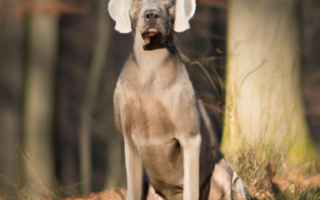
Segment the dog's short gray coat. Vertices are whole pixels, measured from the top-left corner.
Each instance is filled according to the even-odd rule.
[[[115,9],[129,9],[130,24],[133,31],[134,39],[133,52],[126,62],[119,78],[114,95],[115,121],[117,129],[124,137],[125,143],[125,156],[127,174],[128,200],[151,199],[187,200],[208,199],[246,199],[251,198],[242,182],[223,158],[215,139],[213,129],[203,107],[197,98],[183,63],[173,43],[172,38],[175,20],[179,13],[177,4],[182,5],[184,1],[190,6],[193,0],[145,0],[112,0],[109,5],[109,11],[117,23],[122,23],[117,30],[129,30],[126,17],[116,15]],[[117,5],[116,1],[130,2],[130,6]],[[142,188],[144,184],[148,184],[146,189]],[[188,27],[188,24],[176,27]],[[144,169],[147,175],[148,181],[144,173]],[[184,9],[189,7],[184,5]]]

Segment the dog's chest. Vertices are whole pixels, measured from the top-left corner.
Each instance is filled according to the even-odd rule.
[[[136,91],[131,93],[129,92],[127,96],[128,97],[125,104],[126,113],[125,119],[126,123],[126,128],[128,132],[136,142],[145,144],[146,143],[150,144],[169,139],[173,137],[176,128],[173,121],[172,117],[175,111],[172,104],[175,100],[174,98],[170,98],[169,92],[162,91],[161,93],[151,92],[145,92],[141,90],[138,92]]]
[[[144,84],[135,80],[139,79],[140,75],[134,76],[138,79],[131,79],[124,84],[122,88],[124,97],[121,104],[123,109],[122,113],[124,113],[122,124],[137,146],[152,145],[165,145],[173,139],[176,138],[176,133],[190,131],[187,127],[189,126],[189,121],[194,122],[195,106],[193,89],[185,70],[181,69],[179,76],[171,76],[169,79],[170,73],[166,76],[166,73],[159,72],[155,74],[154,81],[149,83]],[[161,79],[163,82],[156,82]]]
[[[128,96],[125,108],[127,112],[126,123],[127,129],[143,161],[146,170],[152,183],[160,188],[170,186],[165,186],[167,181],[174,185],[181,185],[183,182],[183,161],[181,147],[179,142],[175,137],[175,133],[179,130],[175,123],[174,119],[177,109],[175,105],[180,98],[178,92],[174,95],[170,94],[170,91],[163,91],[159,94],[147,92],[145,93],[141,91],[133,94],[127,93]]]

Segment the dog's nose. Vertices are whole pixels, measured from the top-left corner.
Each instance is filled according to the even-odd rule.
[[[147,10],[145,13],[145,20],[154,20],[158,18],[159,18],[159,14],[157,10]]]

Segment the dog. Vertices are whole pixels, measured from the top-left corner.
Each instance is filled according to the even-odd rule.
[[[114,94],[114,103],[115,123],[118,132],[123,135],[125,144],[125,158],[127,177],[127,200],[149,199],[188,200],[208,199],[212,200],[219,199],[252,199],[241,180],[223,158],[215,138],[214,130],[203,106],[196,95],[184,65],[173,41],[174,32],[182,32],[190,28],[189,21],[195,11],[195,0],[110,0],[108,9],[111,16],[116,22],[115,29],[121,33],[133,32],[134,40],[133,52],[126,61],[118,80]]]

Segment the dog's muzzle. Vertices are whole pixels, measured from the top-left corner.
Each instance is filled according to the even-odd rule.
[[[147,30],[142,33],[142,37],[145,42],[145,46],[144,44],[143,49],[148,51],[163,48],[169,48],[172,46],[173,42],[173,35],[171,34],[167,35],[161,32],[158,27],[161,26],[157,23],[161,23],[160,17],[160,13],[156,10],[152,9],[146,11],[144,17],[145,22],[148,28]]]

